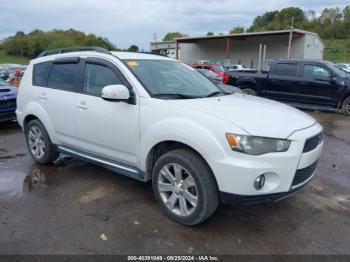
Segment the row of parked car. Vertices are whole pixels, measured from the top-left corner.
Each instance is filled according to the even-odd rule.
[[[237,86],[245,93],[256,96],[260,96],[280,101],[291,104],[296,107],[306,109],[339,111],[346,115],[350,115],[350,64],[335,64],[329,61],[315,60],[276,60],[271,63],[269,71],[263,73],[252,70],[246,70],[242,68],[235,67],[235,69],[226,70],[221,65],[215,64],[193,64],[192,66],[213,81],[220,82],[226,85]]]

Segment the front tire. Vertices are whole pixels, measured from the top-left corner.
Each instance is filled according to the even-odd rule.
[[[42,123],[36,119],[29,122],[25,129],[25,133],[28,150],[30,154],[34,161],[40,164],[49,164],[53,162],[58,158],[59,154],[55,147],[52,143],[46,130]]]
[[[216,182],[209,168],[203,159],[196,154],[186,149],[177,149],[168,152],[161,156],[157,161],[153,169],[152,176],[152,182],[155,198],[165,214],[171,219],[181,224],[191,226],[201,223],[214,213],[219,203],[218,191]]]
[[[343,101],[341,109],[342,109],[342,113],[347,116],[350,116],[350,96],[346,97],[348,98],[344,98],[346,99]]]

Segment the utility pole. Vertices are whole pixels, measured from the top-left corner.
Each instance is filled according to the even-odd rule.
[[[158,53],[158,48],[157,37],[157,33],[154,33],[153,38],[153,39],[155,43],[155,49]]]
[[[291,59],[291,55],[292,41],[293,37],[294,21],[294,17],[293,15],[292,20],[290,32],[289,39],[288,51],[288,55],[287,58],[290,59]]]

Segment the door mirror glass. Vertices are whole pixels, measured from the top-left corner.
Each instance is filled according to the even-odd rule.
[[[128,101],[130,98],[130,93],[128,88],[124,85],[108,85],[110,86],[106,86],[102,89],[102,93],[101,97],[106,100],[111,101]]]

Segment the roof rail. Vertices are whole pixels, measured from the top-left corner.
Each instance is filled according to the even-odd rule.
[[[71,47],[69,48],[64,48],[52,50],[42,52],[38,57],[43,57],[56,54],[68,53],[70,52],[89,51],[93,51],[106,54],[112,54],[107,49],[99,47]]]

